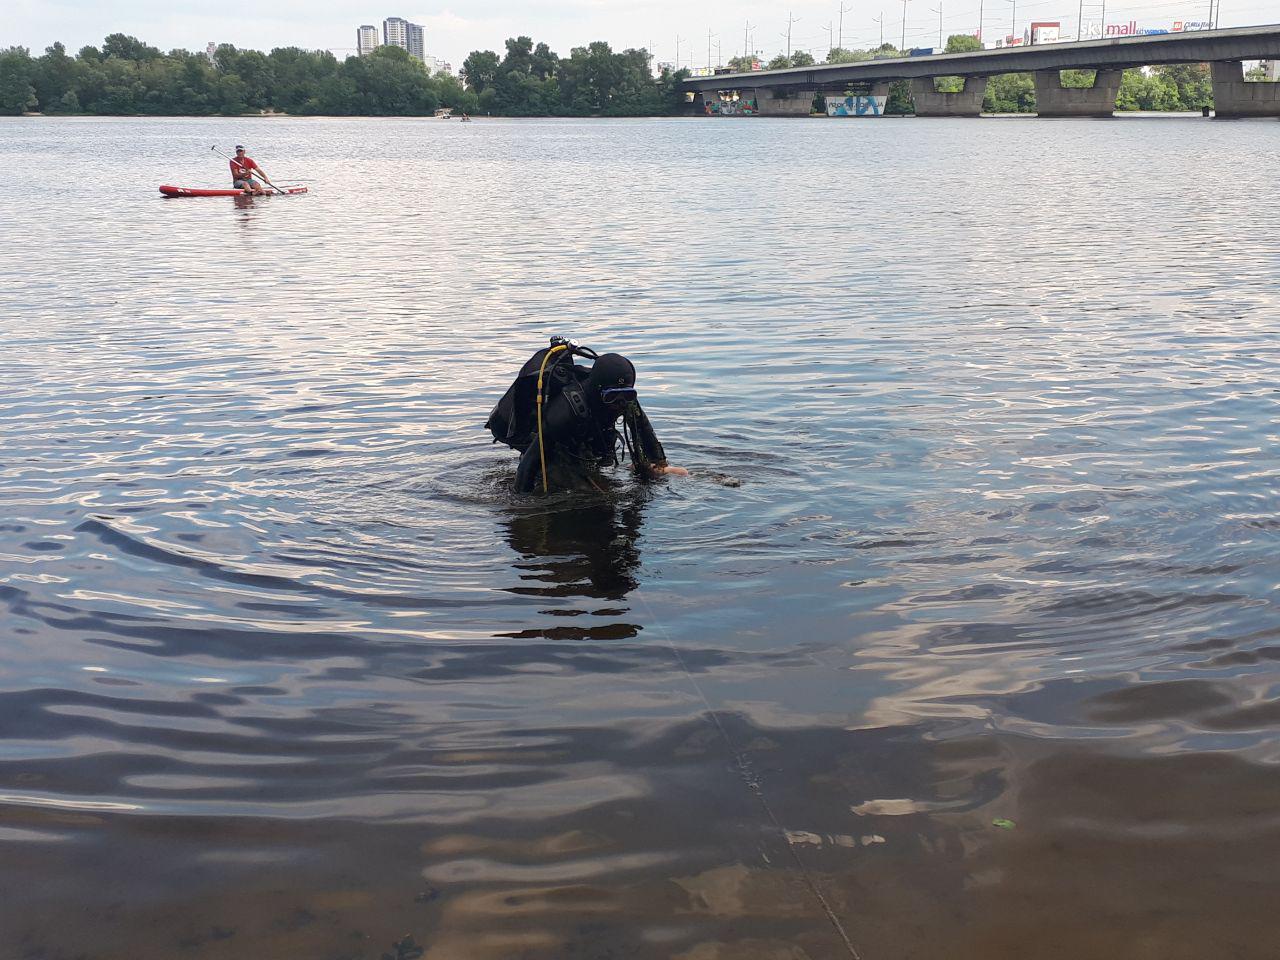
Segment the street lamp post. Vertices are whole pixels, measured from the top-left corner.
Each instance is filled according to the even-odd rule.
[[[843,50],[843,15],[847,12],[851,12],[852,7],[845,8],[845,4],[841,3],[839,13],[838,47]]]
[[[880,46],[883,47],[884,43],[883,11],[882,10],[880,16],[873,18],[873,22],[878,23],[880,30]]]
[[[903,8],[901,43],[899,50],[900,53],[906,50],[905,43],[906,13],[908,0],[902,0]]]
[[[1012,41],[1016,36],[1016,4],[1017,0],[1010,0],[1012,7],[1011,21],[1010,40]]]
[[[943,48],[943,5],[942,0],[940,0],[938,9],[930,8],[931,12],[937,13],[939,17],[939,48]]]
[[[785,35],[787,47],[787,59],[790,60],[791,56],[791,45],[792,27],[795,23],[800,22],[800,18],[794,18],[789,11],[788,20],[788,26]]]

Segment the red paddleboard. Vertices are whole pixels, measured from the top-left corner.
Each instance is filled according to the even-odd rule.
[[[166,197],[226,197],[249,196],[254,195],[242,190],[230,189],[207,189],[178,187],[167,185],[161,185],[158,190]],[[304,194],[308,192],[308,187],[289,187],[281,190],[287,195]],[[262,196],[270,196],[272,192],[265,192]]]

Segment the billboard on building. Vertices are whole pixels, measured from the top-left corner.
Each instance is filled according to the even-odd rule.
[[[1061,36],[1061,23],[1056,22],[1031,22],[1025,34],[1026,42],[1032,45],[1060,42]]]
[[[1083,39],[1095,39],[1137,36],[1149,36],[1214,29],[1209,21],[1173,21],[1170,26],[1143,27],[1135,19],[1125,23],[1113,23],[1109,24],[1093,23],[1086,25],[1082,32]]]
[[[829,96],[825,98],[826,106],[826,112],[829,117],[850,116],[883,116],[888,97],[856,94],[841,97]]]

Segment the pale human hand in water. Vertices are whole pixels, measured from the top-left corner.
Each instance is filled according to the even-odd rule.
[[[685,468],[677,466],[668,465],[652,466],[653,475],[657,476],[668,475],[682,476],[689,477],[689,471]]]

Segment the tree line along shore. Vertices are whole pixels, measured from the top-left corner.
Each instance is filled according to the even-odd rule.
[[[429,116],[442,107],[468,114],[506,116],[662,116],[688,109],[679,84],[688,71],[652,73],[649,53],[641,48],[616,52],[605,41],[574,48],[566,58],[525,36],[506,40],[505,53],[474,51],[464,60],[461,77],[431,73],[402,47],[382,46],[368,56],[339,60],[329,52],[287,47],[264,53],[222,44],[212,56],[178,49],[165,53],[125,34],[111,34],[100,47],[86,46],[73,56],[58,42],[37,58],[21,46],[0,50],[0,116],[21,114],[198,116],[267,113],[339,116]],[[1180,64],[1125,71],[1117,102],[1118,110],[1196,111],[1213,104],[1209,70],[1204,64]],[[983,110],[998,113],[1031,113],[1036,109],[1032,74],[1018,73],[990,77]],[[903,54],[889,43],[869,50],[831,49],[825,62],[842,63]],[[886,112],[910,114],[912,107],[906,82],[893,84]],[[769,69],[812,65],[815,59],[805,51],[768,62]],[[955,34],[947,43],[947,53],[981,48],[975,37]],[[1064,85],[1091,85],[1092,71],[1063,71]],[[745,58],[734,58],[728,66],[745,71],[752,66]],[[939,90],[949,89],[947,78],[940,79]]]

